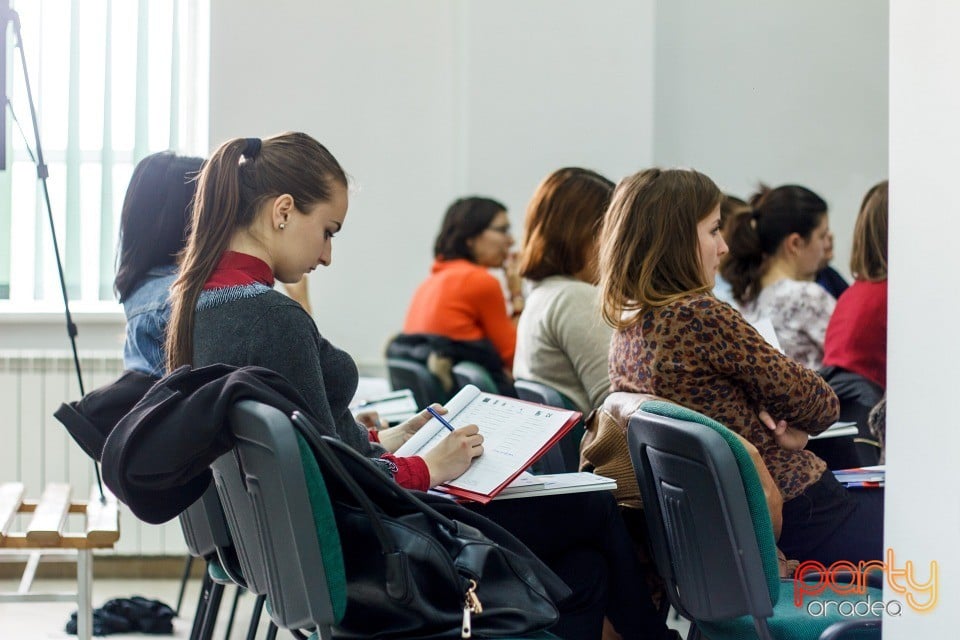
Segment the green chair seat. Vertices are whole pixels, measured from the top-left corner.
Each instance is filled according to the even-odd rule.
[[[213,581],[220,584],[228,585],[232,585],[233,583],[223,568],[219,561],[215,559],[208,560],[207,569],[208,574]]]
[[[819,605],[813,605],[813,612],[819,615],[811,615],[808,611],[809,600],[799,607],[794,604],[794,581],[780,581],[779,590],[779,597],[773,611],[773,616],[768,619],[768,625],[775,640],[791,640],[799,638],[818,638],[823,631],[832,624],[852,619],[880,619],[877,615],[855,616],[845,616],[838,613],[838,605],[830,604],[824,615],[820,615],[821,609]],[[698,622],[698,626],[705,637],[714,640],[758,640],[752,616],[746,615],[721,622]],[[821,596],[822,600],[827,600],[832,603],[849,602],[852,606],[858,603],[882,601],[882,591],[871,587],[866,594],[850,594],[840,595],[826,590]],[[876,631],[861,631],[853,630],[845,636],[845,640],[865,640],[876,637]],[[867,611],[869,607],[861,606],[860,610]],[[842,610],[848,611],[846,604]]]

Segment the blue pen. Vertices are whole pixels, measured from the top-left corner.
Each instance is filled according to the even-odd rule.
[[[435,418],[446,428],[451,432],[456,429],[430,405],[425,409]]]

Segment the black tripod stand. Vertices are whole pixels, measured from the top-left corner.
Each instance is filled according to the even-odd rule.
[[[71,316],[67,291],[54,222],[47,180],[49,172],[43,156],[37,119],[22,40],[21,27],[19,15],[9,7],[9,0],[0,0],[0,88],[2,92],[4,107],[9,107],[12,113],[12,104],[6,94],[6,37],[8,21],[12,26],[12,30],[15,37],[14,45],[18,50],[33,127],[35,155],[31,154],[37,168],[37,174],[42,187],[64,306],[67,332],[70,341],[76,374],[81,396],[85,395],[85,391],[76,342],[77,328]],[[6,168],[5,154],[6,146],[6,120],[0,117],[0,171]],[[99,468],[94,460],[94,468],[101,502],[105,502]]]

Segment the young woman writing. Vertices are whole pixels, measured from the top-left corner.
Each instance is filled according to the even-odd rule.
[[[300,391],[322,434],[338,437],[385,469],[404,487],[422,490],[459,476],[483,450],[482,430],[473,424],[457,429],[423,457],[396,457],[392,453],[427,421],[427,411],[400,425],[374,434],[355,422],[347,407],[357,387],[358,374],[354,359],[322,337],[313,321],[300,306],[272,290],[273,281],[292,282],[332,260],[332,239],[345,226],[348,204],[347,177],[329,150],[305,133],[287,133],[265,139],[235,139],[222,144],[201,171],[194,209],[192,231],[173,295],[173,310],[167,345],[169,366],[213,364],[258,365],[279,372]],[[560,604],[561,618],[555,629],[564,638],[597,638],[605,614],[625,638],[662,638],[668,631],[651,606],[632,555],[629,538],[610,494],[592,493],[493,503],[475,509],[510,530],[569,584],[574,594]]]

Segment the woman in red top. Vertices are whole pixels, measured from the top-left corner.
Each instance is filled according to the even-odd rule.
[[[836,367],[859,375],[885,390],[886,380],[887,284],[887,249],[888,181],[885,180],[872,187],[865,196],[855,227],[850,269],[856,280],[840,297],[827,329],[825,343],[824,366]]]
[[[516,340],[516,324],[508,312],[500,282],[488,269],[504,267],[508,260],[510,247],[514,244],[505,205],[489,198],[469,197],[457,200],[448,208],[435,243],[434,253],[435,259],[430,276],[417,288],[408,310],[403,329],[404,334],[427,334],[444,336],[455,341],[485,346],[499,356],[501,368],[507,371],[512,369]],[[511,294],[512,313],[515,318],[522,309],[523,302],[518,279],[508,277]]]

